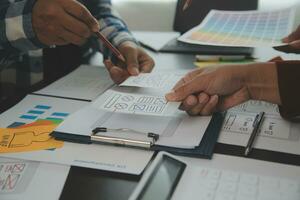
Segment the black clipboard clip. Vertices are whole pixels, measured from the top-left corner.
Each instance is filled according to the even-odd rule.
[[[139,131],[131,129],[125,128],[111,129],[104,127],[96,127],[96,128],[92,130],[91,139],[92,142],[96,142],[107,143],[117,145],[131,146],[135,147],[144,148],[150,149],[156,142],[159,138],[159,135],[151,132],[146,133]],[[112,131],[131,132],[136,133],[143,134],[147,135],[147,139],[151,139],[150,140],[138,140],[125,138],[108,136],[106,135],[101,135],[101,133],[108,132],[108,131]]]

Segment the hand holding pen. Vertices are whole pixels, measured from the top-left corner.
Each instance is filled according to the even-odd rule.
[[[135,76],[139,74],[140,73],[146,73],[151,72],[154,66],[154,60],[139,46],[133,42],[129,41],[127,41],[118,46],[119,51],[124,58],[125,62],[124,63],[123,59],[119,59],[114,63],[109,59],[104,61],[104,63],[106,67],[109,72],[112,79],[115,83],[120,84],[130,76]]]
[[[108,49],[120,60],[113,64],[110,60],[105,61],[105,64],[114,82],[119,83],[125,80],[128,76],[135,75],[141,72],[150,72],[154,65],[154,61],[146,52],[133,42],[131,42],[132,38],[129,38],[117,46],[113,46],[107,39],[106,37],[99,32],[100,28],[100,25],[98,21],[89,11],[84,5],[77,1],[59,0],[47,1],[49,0],[40,0],[34,4],[32,15],[32,25],[37,37],[42,44],[53,47],[56,45],[74,44],[79,46],[85,43],[87,39],[95,34]],[[118,33],[114,33],[114,36],[118,36]]]
[[[104,45],[109,48],[112,53],[118,60],[115,64],[110,59],[103,61],[106,67],[109,72],[112,79],[115,83],[120,84],[130,76],[135,76],[142,72],[146,73],[151,72],[154,66],[154,62],[152,58],[140,47],[134,43],[129,41],[123,43],[117,48],[113,46],[100,31],[94,33]]]

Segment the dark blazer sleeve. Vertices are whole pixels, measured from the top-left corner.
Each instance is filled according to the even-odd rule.
[[[295,121],[300,122],[300,61],[278,61],[276,62],[277,66],[278,80],[279,90],[282,104],[283,105],[279,106],[280,113],[282,117],[292,121]]]

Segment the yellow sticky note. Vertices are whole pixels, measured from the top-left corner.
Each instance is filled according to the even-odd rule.
[[[221,64],[218,62],[214,62],[210,61],[212,62],[194,62],[194,65],[199,68],[203,68],[213,66],[217,66]]]
[[[243,61],[238,61],[232,62],[228,61],[224,62],[226,61],[200,61],[194,62],[194,65],[198,68],[215,67],[219,67],[227,65],[241,65],[246,64],[253,63],[253,60],[245,60]]]
[[[57,126],[55,123],[50,125],[40,125],[26,126],[23,128],[0,128],[0,153],[18,152],[22,152],[40,150],[56,148],[59,148],[63,146],[63,142],[55,139],[49,135]]]

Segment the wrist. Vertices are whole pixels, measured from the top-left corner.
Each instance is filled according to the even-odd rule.
[[[117,47],[121,46],[123,43],[130,42],[135,44],[138,45],[138,44],[137,40],[128,32],[124,31],[123,32],[119,32],[112,40],[112,44]]]
[[[250,64],[246,66],[246,69],[244,75],[245,84],[248,89],[250,96],[251,99],[256,100],[261,100],[266,101],[277,104],[281,104],[281,103],[278,86],[278,80],[276,63],[271,62],[268,62],[264,63],[260,63]]]

